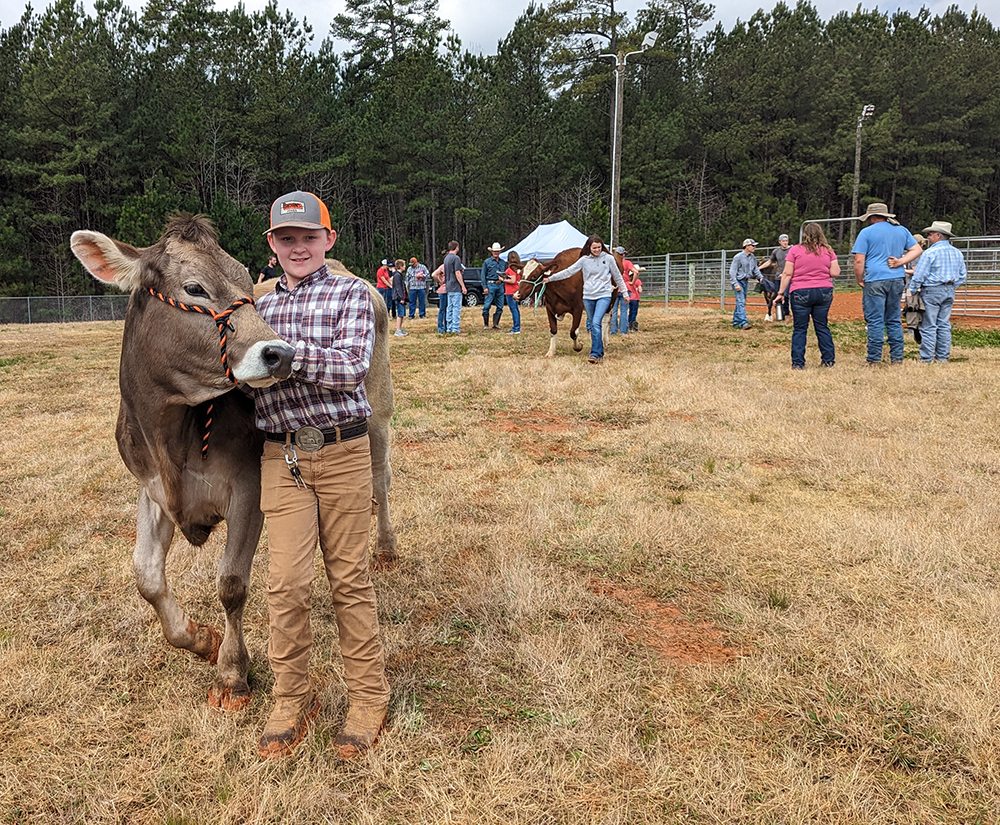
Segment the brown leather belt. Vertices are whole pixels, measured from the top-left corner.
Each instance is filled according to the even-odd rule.
[[[293,444],[309,451],[314,451],[324,445],[343,442],[359,438],[368,433],[368,421],[366,419],[360,422],[324,430],[309,427],[288,433],[276,433],[264,432],[265,439],[269,441]],[[306,430],[309,436],[305,440],[302,436],[307,435]],[[320,444],[320,435],[323,439]]]

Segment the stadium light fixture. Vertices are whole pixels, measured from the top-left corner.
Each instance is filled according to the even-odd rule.
[[[624,71],[629,57],[641,53],[654,46],[658,36],[658,32],[650,31],[644,37],[640,49],[626,53],[621,52],[597,54],[597,58],[610,58],[615,60],[615,73],[616,77],[613,119],[611,164],[612,180],[609,248],[614,248],[618,237],[620,182],[620,169],[622,122],[622,101],[624,90]],[[591,36],[584,40],[589,54],[593,54],[591,47],[596,53],[596,42]]]
[[[852,216],[857,216],[859,207],[860,164],[861,156],[861,140],[863,124],[874,115],[875,107],[871,104],[864,105],[858,118],[856,129],[856,148],[852,206]],[[857,228],[856,223],[852,222],[850,226],[850,246],[853,247]]]

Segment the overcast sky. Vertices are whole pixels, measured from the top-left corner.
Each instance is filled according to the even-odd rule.
[[[508,34],[515,21],[528,6],[528,0],[440,0],[440,15],[451,23],[467,50],[483,53],[495,53],[498,41]],[[977,3],[972,0],[896,0],[873,2],[867,1],[860,4],[865,8],[877,7],[886,12],[902,8],[913,13],[926,4],[934,14],[941,14],[953,1],[967,13],[977,7],[990,18],[994,25],[1000,25],[1000,4],[995,0]],[[279,0],[279,7],[289,9],[298,19],[307,18],[312,25],[318,43],[328,32],[329,23],[344,7],[342,0]],[[728,31],[738,19],[746,21],[760,7],[771,9],[773,3],[755,3],[751,0],[715,0],[716,18],[705,28],[710,28],[720,21]],[[824,21],[840,11],[854,11],[859,0],[812,0]],[[0,0],[0,26],[7,29],[22,16],[26,4],[17,0]],[[644,0],[619,0],[615,7],[631,16],[647,4]],[[264,7],[267,0],[244,0],[244,4],[250,12]],[[236,6],[237,0],[215,0],[217,9]],[[34,0],[33,7],[37,13],[49,5],[48,0]],[[143,0],[126,0],[137,11],[144,6]],[[84,0],[86,7],[93,8],[90,0]],[[794,5],[794,0],[788,0],[788,5]],[[538,5],[547,5],[544,0]]]

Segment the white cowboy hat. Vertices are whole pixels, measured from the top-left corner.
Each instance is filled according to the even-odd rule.
[[[492,246],[488,247],[488,251],[493,252],[498,252],[502,251],[506,248],[502,246],[497,242],[493,242]]]
[[[950,238],[953,234],[952,229],[952,223],[948,222],[934,220],[929,227],[923,229],[922,231],[925,235],[931,232],[937,232]]]

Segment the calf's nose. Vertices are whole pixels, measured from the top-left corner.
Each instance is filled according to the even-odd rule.
[[[284,341],[276,341],[266,345],[261,352],[261,356],[267,368],[269,375],[280,380],[288,378],[292,370],[292,363],[295,353],[295,348]]]

